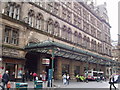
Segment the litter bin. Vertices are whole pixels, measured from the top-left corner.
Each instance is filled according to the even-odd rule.
[[[16,90],[27,90],[28,84],[26,83],[16,83]]]
[[[34,81],[34,88],[43,88],[43,81],[37,80],[39,81]]]

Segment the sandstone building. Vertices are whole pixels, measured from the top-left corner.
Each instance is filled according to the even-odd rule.
[[[37,72],[39,75],[44,69],[47,73],[51,67],[52,63],[52,59],[54,59],[54,79],[61,79],[63,73],[69,73],[71,78],[74,79],[76,74],[84,75],[84,71],[92,69],[95,70],[99,70],[103,71],[106,76],[110,76],[110,72],[109,68],[112,64],[117,62],[112,60],[111,55],[111,42],[110,29],[109,20],[107,15],[106,4],[98,6],[94,6],[92,2],[89,6],[87,3],[74,1],[75,2],[0,2],[1,10],[1,15],[0,19],[1,25],[0,30],[2,33],[2,52],[1,59],[2,57],[1,64],[1,73],[5,70],[9,70],[10,77],[14,71],[15,73],[15,78],[21,78],[21,73],[27,70],[31,72]],[[43,64],[43,59],[46,58],[50,60],[50,64],[46,65]],[[54,54],[54,58],[53,55],[50,54]]]

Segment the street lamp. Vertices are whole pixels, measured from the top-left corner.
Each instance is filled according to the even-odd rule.
[[[51,84],[51,88],[53,85],[53,78],[54,74],[53,76],[54,68],[54,57],[55,59],[54,53],[54,49],[50,49],[49,52],[51,53],[52,57],[51,56],[52,61],[52,65],[51,70],[52,68],[52,72],[51,75],[52,73]]]

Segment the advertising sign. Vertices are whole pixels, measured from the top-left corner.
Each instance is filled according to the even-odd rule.
[[[47,65],[51,64],[50,63],[50,59],[44,58],[42,60],[42,64]]]

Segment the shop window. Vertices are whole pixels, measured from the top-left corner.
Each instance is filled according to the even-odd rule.
[[[75,66],[74,69],[74,75],[77,76],[75,75],[80,75],[80,66]]]
[[[67,64],[63,64],[62,67],[62,75],[65,74],[69,74],[69,65]]]

